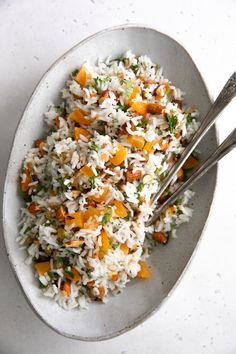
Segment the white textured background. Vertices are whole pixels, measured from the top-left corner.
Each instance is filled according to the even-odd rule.
[[[1,191],[10,148],[15,128],[32,91],[41,76],[57,57],[81,40],[91,34],[106,27],[129,22],[146,24],[165,32],[182,43],[192,56],[203,75],[214,98],[236,66],[236,0],[197,1],[123,0],[21,0],[0,0],[0,173]],[[0,234],[0,354],[27,354],[31,353],[70,354],[77,353],[88,354],[93,353],[100,354],[152,354],[203,353],[236,354],[236,222],[236,177],[235,150],[220,163],[216,196],[210,218],[203,240],[191,265],[183,280],[174,293],[157,314],[136,329],[115,339],[98,343],[85,343],[65,338],[55,333],[44,325],[29,308],[15,280],[7,259],[2,237]],[[221,140],[236,126],[236,99],[220,118],[218,125]]]

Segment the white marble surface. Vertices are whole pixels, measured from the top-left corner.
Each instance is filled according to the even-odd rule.
[[[185,0],[162,2],[158,0],[135,1],[129,0],[66,0],[21,0],[1,0],[0,5],[0,160],[1,167],[0,174],[1,192],[10,148],[15,128],[33,89],[43,73],[56,58],[83,38],[103,28],[128,22],[148,24],[170,35],[182,43],[190,53],[201,71],[214,98],[232,71],[236,69],[236,0],[195,1]],[[84,343],[65,338],[55,333],[44,325],[30,309],[17,284],[9,265],[1,235],[0,244],[0,354],[77,353],[150,354],[183,353],[232,354],[236,353],[236,281],[235,251],[236,247],[236,210],[235,206],[236,184],[235,150],[220,163],[216,195],[209,222],[196,255],[182,282],[157,314],[137,328],[122,336],[105,342],[95,343]],[[224,138],[234,126],[236,103],[236,99],[222,115],[218,124],[220,140]]]

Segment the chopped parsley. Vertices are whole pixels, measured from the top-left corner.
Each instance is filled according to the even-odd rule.
[[[102,225],[105,225],[108,221],[108,219],[112,212],[112,208],[110,207],[108,207],[107,211],[104,215],[102,219]]]
[[[102,85],[107,83],[110,82],[111,82],[111,78],[107,76],[108,77],[100,78],[98,77],[94,78],[94,82],[92,86],[99,94],[102,90]]]
[[[157,132],[158,136],[160,136],[164,133],[162,132],[164,131],[160,130]]]
[[[91,176],[90,178],[89,176],[89,181],[91,185],[91,186],[93,190],[96,186],[96,181],[95,181],[97,176]]]
[[[56,111],[62,115],[64,115],[66,112],[65,107],[62,105],[58,106],[55,106]]]
[[[127,112],[127,111],[129,108],[129,106],[125,105],[123,105],[119,103],[118,105],[118,109],[122,110],[123,112]]]
[[[178,122],[178,119],[176,115],[172,115],[167,117],[168,121],[169,127],[170,132],[173,134],[175,133],[175,128]]]
[[[127,80],[123,80],[122,82],[124,86],[124,90],[125,94],[128,98],[130,97],[133,90],[133,89],[131,81]]]
[[[78,74],[79,70],[77,69],[76,69],[72,72],[71,76],[72,74],[72,77],[74,77]]]
[[[140,193],[143,189],[144,187],[144,183],[140,183],[137,188],[137,192]]]
[[[189,126],[193,119],[192,114],[190,113],[188,113],[186,117],[186,127],[188,127]]]
[[[94,140],[92,141],[91,142],[88,147],[89,147],[90,150],[92,150],[96,151],[101,149],[101,147],[99,145],[98,146]]]
[[[58,266],[60,265],[65,267],[69,265],[69,259],[65,257],[57,256],[56,255],[55,260]]]
[[[133,64],[131,67],[131,68],[136,75],[138,71],[140,67],[140,65],[139,64]]]
[[[47,287],[47,285],[45,285],[38,279],[39,284],[39,288],[42,289],[48,288]]]
[[[132,216],[130,211],[129,210],[127,215],[124,219],[127,221],[128,221],[132,220]]]
[[[142,128],[146,127],[147,122],[146,121],[143,117],[141,120],[140,119],[137,125],[137,127],[141,127]]]
[[[115,251],[119,246],[119,243],[113,243],[112,246],[112,247]]]

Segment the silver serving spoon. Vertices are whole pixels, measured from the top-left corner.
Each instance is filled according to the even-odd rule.
[[[146,224],[146,226],[150,226],[152,224],[157,220],[159,216],[169,205],[174,203],[179,196],[194,183],[204,175],[210,169],[222,158],[232,150],[236,145],[236,128],[232,132],[216,150],[203,164],[199,166],[195,172],[191,175],[189,179],[178,188],[171,196],[156,209],[152,217]]]
[[[161,187],[157,193],[152,196],[152,202],[155,203],[163,193],[167,187],[168,187],[175,175],[182,166],[203,137],[214,123],[219,115],[232,99],[236,94],[236,72],[234,72],[229,79],[223,88],[216,100],[211,107],[209,111],[203,121],[201,125],[186,148],[183,152],[180,158],[172,167],[169,172],[169,173],[162,183]],[[146,224],[149,225],[153,224],[157,217],[154,211],[154,215],[148,220]]]

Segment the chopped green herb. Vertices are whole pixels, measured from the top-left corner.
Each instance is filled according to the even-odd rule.
[[[111,81],[111,78],[109,77],[101,78],[98,77],[94,78],[94,84],[92,86],[99,94],[102,90],[102,85]]]
[[[175,128],[178,122],[178,119],[176,115],[174,115],[166,117],[168,118],[169,129],[172,134],[176,133],[175,132]]]
[[[82,192],[84,191],[84,188],[81,184],[79,187],[79,191]]]
[[[158,136],[160,136],[164,133],[162,132],[164,131],[160,130],[157,132]]]
[[[25,231],[24,230],[24,234],[28,233],[33,227],[34,226],[30,227],[27,227]]]
[[[59,277],[58,273],[53,271],[49,271],[48,274],[51,278],[58,277]]]
[[[144,187],[144,183],[140,183],[137,188],[137,192],[140,193],[143,189]]]
[[[39,288],[42,289],[48,288],[47,287],[47,285],[45,285],[38,279],[39,284]]]
[[[58,111],[57,112],[63,115],[66,113],[65,107],[62,105],[61,106],[57,106],[54,108]]]
[[[27,202],[31,201],[31,196],[29,196],[27,192],[23,192],[20,188],[19,192],[20,196]]]
[[[186,127],[188,127],[189,126],[193,119],[192,114],[190,113],[188,113],[186,117]]]
[[[69,265],[69,259],[65,257],[57,256],[56,255],[55,260],[57,264],[65,267]]]
[[[113,243],[112,246],[112,247],[115,251],[119,246],[119,243]]]
[[[139,64],[133,64],[131,67],[131,68],[136,75],[138,71],[140,67],[140,65]]]
[[[52,226],[50,225],[55,226],[56,226],[56,220],[48,220],[45,222],[45,226]]]
[[[77,69],[76,69],[72,72],[71,76],[72,74],[72,77],[74,77],[78,74],[79,70]]]
[[[179,205],[183,203],[184,197],[182,196],[178,198],[175,203],[177,205]]]
[[[91,185],[91,186],[93,190],[96,186],[96,181],[95,181],[97,176],[91,176],[90,178],[89,176],[89,181]]]
[[[123,58],[122,60],[123,62],[125,67],[128,68],[130,64],[130,59],[128,58]]]
[[[126,217],[124,218],[127,222],[128,221],[132,220],[131,212],[129,210],[128,213]]]
[[[130,97],[133,90],[132,84],[131,81],[127,80],[123,80],[123,84],[125,85],[125,94],[128,98]]]
[[[146,127],[147,122],[146,121],[143,117],[141,120],[140,119],[137,125],[137,127],[142,127],[140,128]]]
[[[177,213],[178,217],[179,215],[183,214],[182,210],[179,209],[181,208],[177,208]]]
[[[112,208],[110,207],[108,207],[107,211],[104,215],[102,219],[102,225],[106,224],[108,221],[108,219],[112,212]]]
[[[119,103],[118,105],[118,109],[122,110],[123,112],[127,112],[127,111],[129,108],[129,106],[123,105]]]
[[[89,145],[89,149],[92,150],[96,151],[101,149],[100,146],[99,146],[94,142],[96,141],[91,141],[91,143]]]

